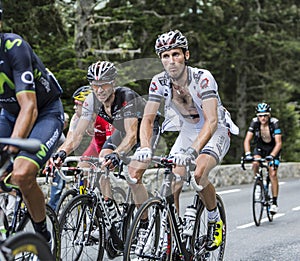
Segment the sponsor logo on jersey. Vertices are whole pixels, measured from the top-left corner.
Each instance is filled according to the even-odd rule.
[[[206,78],[202,80],[200,84],[200,88],[204,89],[208,87],[209,85],[209,80]]]

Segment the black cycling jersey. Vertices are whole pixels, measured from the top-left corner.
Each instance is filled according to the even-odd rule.
[[[16,116],[18,115],[20,108],[16,98],[16,94],[22,92],[36,92],[37,104],[38,109],[45,108],[49,104],[59,98],[62,92],[62,90],[58,83],[52,74],[47,70],[42,62],[29,45],[23,38],[18,35],[11,33],[6,33],[4,34],[0,34],[0,49],[0,107],[1,107],[10,113]]]
[[[261,124],[260,123],[257,117],[256,117],[252,119],[250,126],[248,130],[254,134],[254,142],[258,148],[266,149],[273,149],[275,145],[275,135],[280,134],[281,134],[281,130],[279,127],[279,121],[277,118],[271,117],[269,120],[269,127],[271,139],[272,140],[268,143],[264,142],[261,136],[260,127]]]
[[[112,118],[106,113],[103,105],[101,103],[98,113],[99,116],[103,118],[108,122],[112,124],[115,128],[125,134],[124,119],[129,118],[138,118],[140,124],[143,115],[144,109],[146,102],[141,96],[134,91],[126,87],[115,87],[115,98],[111,107],[111,112]]]

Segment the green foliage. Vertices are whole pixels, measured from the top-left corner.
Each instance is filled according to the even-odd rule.
[[[300,130],[299,123],[300,77],[300,43],[299,38],[300,32],[299,19],[300,9],[297,1],[293,0],[256,1],[228,0],[189,1],[179,0],[163,1],[137,0],[123,1],[78,0],[60,1],[50,0],[28,1],[4,0],[4,30],[18,33],[27,39],[44,62],[56,75],[64,90],[63,99],[66,110],[71,112],[73,105],[71,97],[74,90],[80,86],[87,84],[85,77],[87,67],[97,60],[110,60],[119,67],[119,84],[129,86],[144,95],[147,91],[151,77],[163,69],[154,51],[154,44],[158,35],[171,29],[179,29],[188,37],[191,56],[190,65],[204,68],[210,70],[218,82],[220,95],[224,104],[240,127],[240,135],[232,138],[231,149],[223,161],[227,163],[238,162],[243,151],[243,139],[251,119],[254,115],[254,106],[263,99],[272,105],[272,114],[280,120],[283,136],[283,149],[282,156],[284,160],[299,160],[299,136]],[[175,133],[166,134],[165,145],[169,148],[176,137]],[[80,36],[80,43],[75,43],[76,36]],[[81,13],[77,12],[79,6],[83,8]],[[80,21],[81,28],[74,23]],[[78,20],[78,16],[82,16],[83,20]]]

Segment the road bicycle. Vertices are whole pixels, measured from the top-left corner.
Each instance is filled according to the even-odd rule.
[[[59,218],[62,244],[61,253],[61,260],[102,260],[104,255],[105,249],[110,259],[122,255],[124,248],[124,244],[129,227],[133,217],[135,206],[133,202],[130,188],[129,186],[126,195],[126,199],[122,204],[118,204],[113,198],[113,205],[108,206],[104,197],[98,187],[94,187],[88,190],[86,194],[78,195],[69,201]],[[132,182],[127,171],[122,171],[122,167],[120,167],[119,177],[130,182]],[[102,175],[109,176],[109,170],[106,168],[102,170]]]
[[[2,234],[5,234],[5,238],[9,238],[13,235],[19,231],[28,231],[35,232],[32,224],[30,215],[23,201],[22,195],[18,187],[12,184],[9,184],[9,178],[11,174],[6,174],[11,172],[14,159],[15,155],[13,155],[8,151],[4,151],[2,148],[0,151],[0,176],[2,179],[0,182],[1,189],[5,192],[11,192],[13,191],[16,195],[16,201],[14,209],[11,220],[9,221],[3,210],[1,218],[1,222],[3,223]],[[60,254],[60,240],[59,223],[57,217],[55,213],[50,206],[46,205],[46,212],[47,228],[51,235],[51,244],[50,248],[56,260],[59,260]],[[33,139],[22,139],[0,138],[0,145],[10,145],[18,147],[20,150],[24,150],[32,153],[36,153],[40,148],[40,141]]]
[[[218,194],[216,195],[217,205],[221,218],[223,222],[222,241],[221,245],[214,251],[206,251],[207,237],[207,215],[205,206],[198,193],[195,194],[192,206],[196,211],[196,215],[191,234],[187,235],[182,232],[182,223],[174,205],[174,197],[171,190],[174,175],[171,168],[175,165],[172,158],[154,156],[152,161],[160,165],[164,168],[164,177],[160,192],[157,192],[155,197],[149,199],[143,203],[136,213],[126,240],[123,260],[127,261],[132,260],[223,260],[226,238],[226,221],[225,208],[222,199]],[[191,168],[191,164],[187,164],[187,179],[196,191],[201,191],[202,187],[197,184]],[[144,223],[145,217],[149,217],[145,227],[142,241],[140,241],[139,234],[140,230]]]
[[[260,226],[263,214],[264,207],[266,209],[266,213],[269,221],[272,222],[273,220],[273,216],[270,210],[272,203],[271,185],[270,181],[269,172],[269,168],[267,164],[264,163],[268,162],[263,158],[257,158],[259,159],[254,158],[246,161],[243,156],[241,159],[242,170],[246,170],[245,165],[246,162],[259,162],[259,168],[258,172],[255,177],[253,188],[252,199],[252,208],[254,221],[256,226]]]
[[[80,157],[76,156],[71,156],[67,157],[64,163],[75,162],[78,164],[80,162],[84,162],[90,166],[84,168],[80,167],[64,166],[60,168],[56,168],[52,167],[45,172],[47,176],[59,175],[61,178],[67,182],[74,178],[74,185],[69,189],[64,192],[61,196],[57,204],[56,212],[59,217],[69,201],[76,196],[79,195],[87,194],[88,190],[93,189],[96,184],[97,176],[100,175],[100,166],[99,159],[95,157],[89,156]],[[122,204],[126,198],[126,192],[122,188],[117,186],[112,186],[112,194],[114,195],[114,199],[118,204]],[[112,178],[112,175],[109,176]],[[70,174],[72,178],[70,178]]]

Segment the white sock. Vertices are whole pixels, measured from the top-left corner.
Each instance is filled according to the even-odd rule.
[[[220,220],[219,212],[217,208],[213,209],[212,211],[208,211],[208,221],[211,222],[213,221],[216,222]]]

